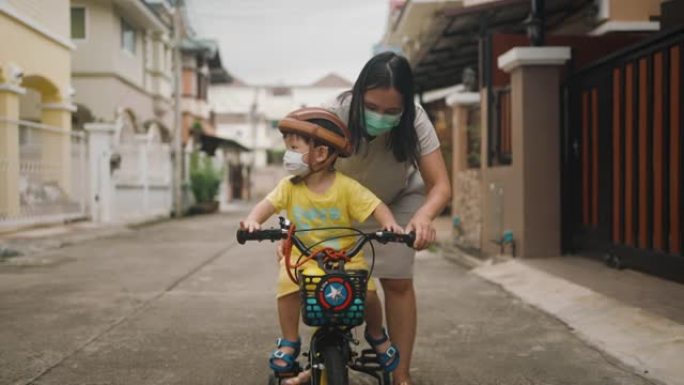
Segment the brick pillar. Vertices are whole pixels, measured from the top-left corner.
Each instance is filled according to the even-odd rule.
[[[523,257],[550,257],[559,255],[561,238],[560,163],[560,133],[561,129],[560,106],[560,88],[559,69],[571,56],[569,47],[515,47],[498,58],[498,67],[511,74],[512,166],[520,171],[512,182],[514,188],[505,193],[515,192],[515,201],[510,203],[518,207],[520,215],[513,220],[513,235],[516,240],[518,254]]]

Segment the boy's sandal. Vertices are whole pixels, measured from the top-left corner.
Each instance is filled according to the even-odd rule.
[[[269,365],[272,370],[277,373],[286,373],[293,372],[298,366],[297,362],[296,360],[300,352],[301,346],[301,339],[294,341],[287,340],[283,338],[279,338],[276,340],[277,344],[277,349],[273,351],[269,360]],[[293,348],[294,352],[291,354],[286,353],[279,349],[285,347]],[[275,364],[278,359],[286,363],[284,366]]]
[[[375,339],[368,334],[367,329],[364,333],[364,337],[369,344],[376,352],[378,362],[382,369],[387,372],[391,372],[396,369],[400,361],[400,356],[399,351],[394,344],[391,344],[389,348],[383,353],[377,351],[377,347],[389,340],[386,330],[383,327],[382,331],[383,335],[381,338]]]

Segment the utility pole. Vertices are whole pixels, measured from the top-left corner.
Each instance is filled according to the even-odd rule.
[[[182,37],[181,28],[182,24],[181,13],[181,0],[176,0],[174,9],[173,20],[173,67],[174,71],[173,75],[174,79],[174,115],[173,166],[173,194],[174,216],[180,218],[183,214],[183,190],[182,192],[183,178],[184,154],[182,146],[182,129],[181,100],[182,84],[181,79],[182,73],[181,44]]]

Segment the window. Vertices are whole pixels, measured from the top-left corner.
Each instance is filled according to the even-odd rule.
[[[86,16],[84,7],[71,7],[71,38],[77,40],[86,38]]]
[[[136,32],[132,25],[127,22],[122,17],[121,22],[121,40],[122,48],[130,53],[135,54],[136,48]]]

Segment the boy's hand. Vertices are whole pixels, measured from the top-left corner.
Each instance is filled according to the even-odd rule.
[[[400,234],[403,234],[404,232],[403,228],[396,223],[397,222],[393,222],[391,223],[383,224],[382,226],[383,230],[392,232]]]
[[[242,230],[246,230],[250,233],[254,232],[255,230],[259,230],[261,229],[261,225],[257,222],[253,220],[244,220],[240,222],[240,227]]]

